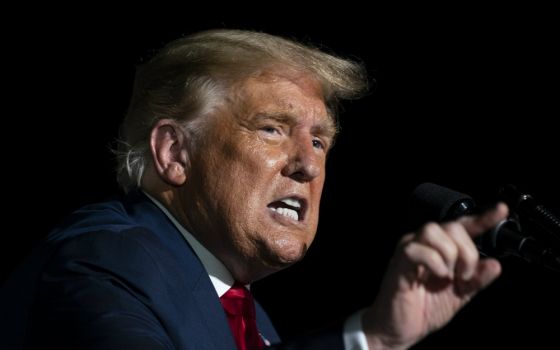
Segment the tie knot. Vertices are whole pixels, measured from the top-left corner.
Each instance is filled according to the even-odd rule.
[[[235,282],[234,285],[221,297],[234,298],[246,298],[250,299],[251,295],[247,288],[239,282]]]
[[[239,315],[248,318],[254,319],[255,317],[254,304],[252,296],[249,290],[245,286],[238,282],[235,282],[233,286],[220,298],[223,306],[226,312],[232,315]]]
[[[262,349],[264,345],[257,329],[256,322],[254,301],[250,292],[245,286],[237,281],[225,294],[220,297],[220,301],[226,313],[229,324],[238,350],[253,350]]]

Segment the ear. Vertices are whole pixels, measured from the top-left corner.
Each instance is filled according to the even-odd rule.
[[[184,132],[174,120],[168,119],[160,119],[152,129],[150,137],[150,144],[153,162],[155,170],[163,181],[173,186],[180,186],[184,184],[187,178],[187,167],[189,159],[188,154],[189,141]]]

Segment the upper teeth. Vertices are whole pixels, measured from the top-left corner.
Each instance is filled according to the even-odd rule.
[[[283,199],[280,201],[292,207],[299,209],[301,208],[301,204],[298,199],[286,198],[288,199]]]

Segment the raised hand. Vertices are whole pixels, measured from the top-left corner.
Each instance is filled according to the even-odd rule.
[[[442,327],[478,292],[486,287],[500,275],[501,267],[496,259],[480,259],[472,238],[482,234],[495,226],[508,215],[508,207],[500,202],[495,208],[476,216],[468,216],[455,221],[443,224],[429,223],[416,232],[404,236],[399,243],[385,276],[378,297],[374,303],[363,315],[363,326],[370,349],[405,349],[417,342],[428,334]]]

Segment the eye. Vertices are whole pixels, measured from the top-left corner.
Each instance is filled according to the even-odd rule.
[[[261,132],[262,131],[268,134],[281,134],[281,132],[279,128],[271,126],[265,126],[261,128]]]
[[[320,141],[322,140],[317,139],[313,139],[315,140],[312,140],[313,147],[315,148],[324,150],[325,148],[325,146],[323,142]]]

